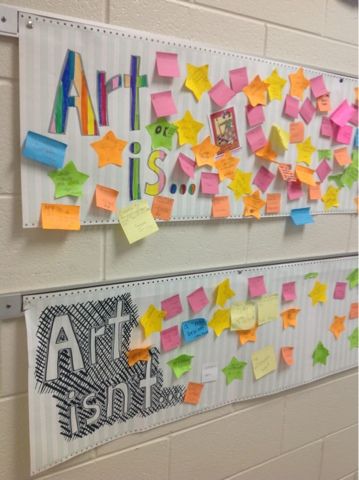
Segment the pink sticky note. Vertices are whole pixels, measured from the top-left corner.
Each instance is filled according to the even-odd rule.
[[[165,311],[166,313],[165,319],[168,320],[174,317],[179,314],[183,311],[181,303],[180,297],[177,293],[177,295],[172,296],[162,301],[161,302],[161,310]]]
[[[261,126],[259,126],[249,131],[246,134],[247,141],[253,153],[260,149],[266,145],[267,141],[265,137],[264,132]]]
[[[287,196],[289,200],[296,200],[302,197],[303,193],[301,182],[297,180],[298,181],[288,182],[287,185]]]
[[[251,298],[254,298],[266,294],[266,289],[263,276],[256,276],[258,277],[254,277],[248,278],[248,291]]]
[[[345,282],[336,282],[335,289],[334,288],[333,298],[341,300],[345,298],[347,283]]]
[[[157,117],[161,117],[176,114],[177,112],[176,106],[173,99],[171,91],[160,92],[151,94],[152,105]]]
[[[189,304],[191,308],[194,313],[198,313],[200,311],[207,305],[208,305],[209,301],[203,287],[200,287],[187,296],[187,299]]]
[[[316,111],[316,109],[313,105],[311,101],[307,98],[303,103],[300,109],[300,114],[304,121],[308,124],[309,124],[313,117]]]
[[[352,136],[353,131],[353,127],[349,125],[345,125],[337,128],[335,139],[338,143],[350,145]]]
[[[323,77],[324,76],[320,75],[316,77],[311,79],[310,80],[310,86],[313,96],[316,98],[321,97],[319,96],[327,95],[329,92],[326,87],[324,81]]]
[[[328,117],[323,117],[322,120],[320,132],[321,136],[331,138],[333,134],[333,125],[331,121]]]
[[[234,92],[241,92],[244,87],[248,85],[248,77],[247,70],[246,66],[241,68],[235,69],[229,71],[229,73],[231,88]]]
[[[352,117],[354,108],[346,101],[348,100],[344,100],[332,113],[330,116],[331,121],[337,125],[340,126],[344,126],[349,120]]]
[[[177,53],[161,52],[156,52],[156,63],[157,71],[158,75],[165,77],[179,77],[180,75]]]
[[[164,352],[167,352],[176,348],[180,345],[180,338],[179,329],[177,325],[161,331],[160,333],[161,347]]]
[[[293,301],[296,300],[296,283],[294,282],[289,282],[282,284],[282,297],[285,302]]]
[[[327,161],[324,159],[319,165],[316,170],[316,173],[321,182],[323,182],[331,171],[332,171],[332,169]]]
[[[178,157],[178,161],[182,171],[190,178],[194,178],[194,176],[196,164],[191,158],[182,153],[179,153]]]
[[[202,172],[201,175],[201,193],[206,194],[212,194],[214,195],[219,193],[219,175],[216,173],[212,173]]]
[[[247,121],[250,127],[254,127],[254,126],[262,124],[265,121],[264,110],[262,105],[258,105],[254,107],[250,106],[252,105],[247,105],[246,109],[246,113]]]
[[[297,118],[299,111],[299,100],[289,95],[287,95],[285,101],[283,113],[286,115],[291,118]]]
[[[358,107],[356,105],[352,105],[353,109],[353,113],[350,119],[349,118],[349,122],[356,126],[358,126],[359,122],[359,114]]]
[[[275,177],[275,175],[266,168],[262,166],[261,166],[259,170],[257,172],[254,179],[253,180],[253,184],[254,184],[264,193],[272,182]]]
[[[221,107],[228,103],[234,96],[235,92],[227,86],[223,80],[221,80],[213,86],[209,91],[209,95],[214,103]]]

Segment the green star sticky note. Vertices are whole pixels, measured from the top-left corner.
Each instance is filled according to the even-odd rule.
[[[342,181],[342,175],[344,174],[335,174],[337,175],[332,175],[328,177],[329,181],[334,181],[338,188],[343,188],[344,185]]]
[[[346,278],[346,280],[348,280],[350,288],[353,288],[357,286],[359,282],[359,269],[357,268],[356,267]]]
[[[225,367],[222,370],[226,377],[226,384],[229,385],[233,380],[238,379],[240,380],[243,379],[243,371],[247,364],[246,362],[237,360],[234,356],[232,358],[229,364]]]
[[[350,349],[357,348],[359,347],[358,342],[358,327],[356,327],[353,331],[351,335],[348,338],[350,342]]]
[[[327,358],[330,354],[328,349],[324,346],[322,342],[319,341],[312,355],[313,361],[313,366],[318,363],[325,365],[326,365],[327,359]]]
[[[146,126],[146,128],[151,137],[152,147],[154,149],[162,147],[166,148],[168,150],[172,150],[172,139],[177,130],[176,126],[170,123],[164,118],[158,118],[156,121]]]
[[[192,366],[191,365],[193,355],[182,354],[171,360],[166,363],[171,367],[171,368],[173,372],[177,379],[181,377],[182,375],[191,370]]]
[[[65,196],[69,196],[80,197],[83,192],[83,186],[89,177],[89,176],[77,170],[75,164],[71,161],[66,164],[64,168],[50,172],[48,175],[53,181],[55,185],[55,198],[60,198]]]

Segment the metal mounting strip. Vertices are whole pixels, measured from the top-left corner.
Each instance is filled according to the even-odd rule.
[[[10,6],[0,4],[0,35],[16,37],[18,36],[18,9],[13,7],[8,7]]]

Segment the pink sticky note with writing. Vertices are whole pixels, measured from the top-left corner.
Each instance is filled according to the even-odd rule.
[[[232,89],[227,86],[223,80],[221,80],[213,86],[209,91],[209,95],[213,102],[222,107],[223,106],[227,103],[234,97],[235,93]]]
[[[267,190],[269,186],[272,182],[275,177],[275,175],[266,168],[262,166],[261,166],[259,170],[258,170],[252,183],[256,185],[263,193]]]
[[[334,288],[333,298],[336,299],[341,300],[345,298],[347,283],[345,282],[336,282],[335,289]]]
[[[318,166],[316,170],[316,173],[321,182],[323,182],[332,170],[332,169],[327,161],[324,159]]]
[[[253,153],[265,146],[267,142],[264,132],[261,126],[259,126],[249,131],[246,134],[247,141]]]
[[[161,117],[176,114],[177,112],[176,106],[173,99],[171,91],[160,92],[151,94],[152,105],[157,117]]]
[[[264,110],[262,105],[258,105],[254,107],[250,106],[252,105],[247,105],[246,108],[246,115],[247,121],[250,127],[254,127],[254,126],[262,124],[265,121]]]
[[[326,87],[324,81],[323,77],[324,76],[320,75],[316,77],[311,79],[310,80],[310,86],[313,96],[316,98],[321,97],[319,96],[327,95],[329,92]]]
[[[289,282],[282,284],[282,297],[285,302],[293,301],[296,300],[296,283],[294,282]]]
[[[234,92],[241,92],[244,87],[248,85],[248,77],[247,70],[246,66],[241,68],[235,69],[229,71],[229,73],[231,88]]]
[[[219,175],[216,173],[212,173],[202,172],[201,175],[201,193],[206,194],[214,194],[212,195],[218,194],[219,190]]]
[[[180,338],[179,329],[177,325],[161,331],[160,333],[161,347],[164,352],[167,352],[172,350],[176,348],[180,345]]]
[[[209,301],[203,287],[200,287],[187,296],[187,299],[189,304],[191,308],[194,313],[198,313],[200,311],[207,305],[208,305]]]
[[[356,126],[358,126],[359,122],[359,111],[357,106],[356,105],[352,105],[353,109],[353,113],[350,119],[349,118],[349,122]]]
[[[194,178],[194,176],[196,164],[191,158],[182,153],[181,152],[178,156],[178,161],[182,171],[190,178]]]
[[[248,291],[251,298],[254,298],[266,294],[266,289],[265,285],[264,278],[263,276],[258,276],[254,277],[248,278]]]
[[[353,132],[353,129],[354,128],[349,125],[344,125],[337,128],[335,139],[338,143],[350,145],[352,136]]]
[[[284,108],[283,113],[284,111],[284,114],[291,118],[297,118],[299,111],[299,100],[289,95],[287,95],[285,101]]]
[[[179,294],[172,296],[162,301],[161,302],[161,310],[166,312],[166,314],[165,319],[168,320],[174,317],[179,314],[183,311]]]
[[[301,182],[297,180],[298,181],[288,182],[287,185],[287,195],[288,199],[292,201],[298,199],[302,197],[303,193]]]
[[[313,117],[316,111],[316,109],[310,100],[307,98],[303,103],[300,109],[300,114],[304,121],[308,124],[309,124]]]
[[[323,117],[322,120],[320,132],[321,136],[331,138],[333,134],[333,125],[331,121],[328,117]]]
[[[346,101],[348,100],[345,100],[331,113],[330,118],[332,122],[339,126],[344,126],[349,120],[352,117],[354,108]]]
[[[168,77],[179,77],[180,75],[177,53],[161,52],[156,52],[156,62],[157,72],[159,76]]]

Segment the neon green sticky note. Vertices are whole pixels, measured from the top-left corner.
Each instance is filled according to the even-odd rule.
[[[69,196],[80,197],[83,192],[83,186],[89,177],[89,176],[77,170],[75,163],[71,161],[66,164],[64,168],[53,171],[48,174],[48,175],[53,181],[55,185],[55,198],[60,198],[65,196]]]
[[[318,273],[316,272],[310,272],[306,274],[305,274],[304,278],[307,279],[313,279],[318,277]]]
[[[332,160],[333,156],[332,151],[327,149],[322,149],[318,150],[318,160],[320,161],[324,159],[328,160]]]
[[[325,365],[326,365],[327,359],[327,358],[330,354],[328,349],[324,346],[322,342],[318,342],[318,343],[312,355],[313,362],[313,366],[318,363]]]
[[[359,347],[358,342],[358,327],[356,327],[353,331],[351,335],[348,338],[350,342],[350,349],[357,348]]]
[[[350,288],[353,288],[358,285],[359,281],[359,269],[357,268],[356,267],[346,278],[346,280],[348,280]]]
[[[243,379],[243,371],[247,364],[247,362],[237,360],[237,358],[233,357],[232,358],[229,364],[225,367],[222,370],[226,377],[226,384],[229,385],[232,381],[236,379],[240,380]]]
[[[181,377],[182,375],[191,370],[192,366],[191,365],[192,360],[194,356],[192,355],[182,354],[171,360],[166,363],[171,367],[171,368],[173,372],[177,379]]]

